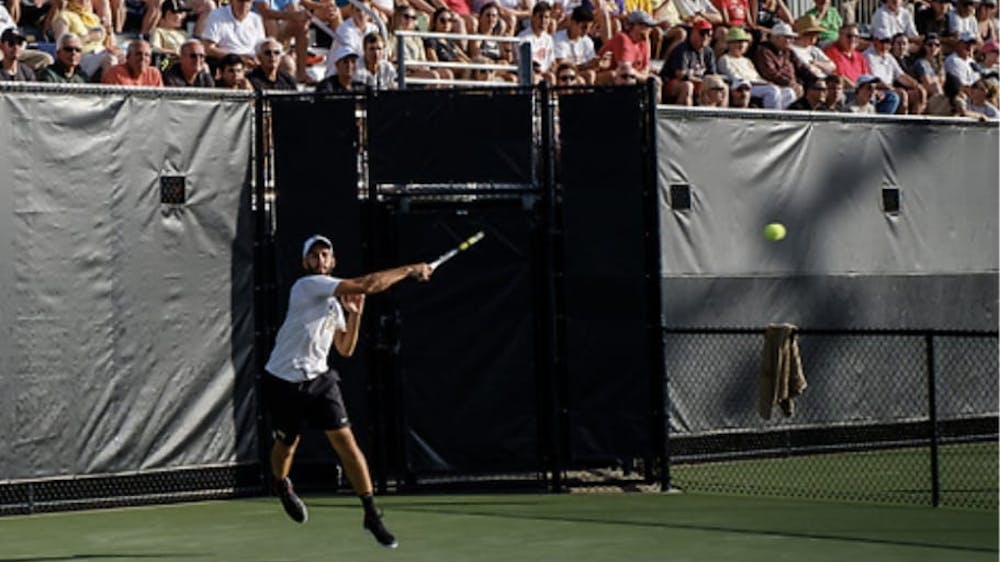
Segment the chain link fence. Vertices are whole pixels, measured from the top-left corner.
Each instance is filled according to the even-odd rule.
[[[763,345],[762,330],[671,331],[666,335],[665,350],[668,365],[669,447],[671,485],[682,490],[990,509],[997,509],[997,395],[998,369],[996,333],[801,331],[798,337],[808,388],[796,401],[795,413],[786,418],[777,409],[769,420],[757,414],[757,388]]]

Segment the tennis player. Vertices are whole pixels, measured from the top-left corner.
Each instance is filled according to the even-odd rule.
[[[372,484],[366,460],[354,438],[339,386],[339,375],[327,365],[327,355],[332,344],[341,356],[350,357],[355,349],[366,295],[380,292],[407,278],[428,281],[433,270],[425,263],[407,265],[350,279],[339,279],[330,275],[336,263],[331,242],[325,236],[315,235],[305,241],[302,252],[305,275],[296,281],[291,288],[287,315],[278,332],[274,348],[265,367],[267,372],[261,381],[264,405],[271,417],[275,441],[271,453],[274,490],[288,515],[296,522],[305,523],[308,517],[306,506],[295,493],[289,475],[295,451],[305,424],[322,429],[336,452],[355,493],[359,496],[364,510],[363,528],[369,531],[381,545],[392,548],[399,544],[384,525],[374,504]]]

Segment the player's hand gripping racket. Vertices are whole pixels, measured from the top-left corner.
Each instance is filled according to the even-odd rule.
[[[429,263],[430,268],[433,271],[442,264],[454,257],[460,252],[464,251],[484,238],[485,235],[483,231],[479,231],[462,242],[456,247],[443,254],[434,261]]]

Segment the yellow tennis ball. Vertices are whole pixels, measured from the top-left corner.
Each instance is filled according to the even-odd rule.
[[[459,245],[459,249],[464,251],[465,250],[469,247],[469,243],[467,242],[463,242]]]
[[[776,223],[771,223],[765,226],[764,233],[765,238],[771,241],[779,241],[786,237],[787,232],[786,228],[783,224],[775,222]]]

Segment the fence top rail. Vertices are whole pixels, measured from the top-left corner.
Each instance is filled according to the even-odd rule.
[[[416,31],[396,31],[395,35],[404,37],[410,36],[426,38],[469,40],[493,41],[506,43],[519,44],[527,41],[526,38],[517,37],[471,34],[448,33],[440,32]]]
[[[895,336],[979,337],[1000,337],[1000,333],[996,330],[957,329],[916,329],[902,328],[898,329],[880,328],[797,328],[796,332],[800,335],[872,335]],[[767,327],[663,327],[661,331],[665,334],[758,334],[763,335]]]

